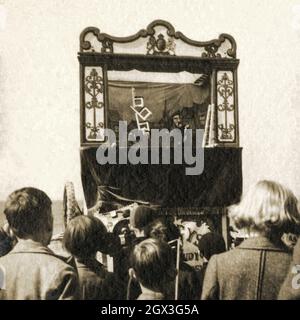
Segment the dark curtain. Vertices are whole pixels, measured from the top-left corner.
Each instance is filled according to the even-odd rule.
[[[171,208],[178,207],[211,207],[226,206],[239,201],[242,190],[242,173],[241,148],[219,148],[205,149],[205,156],[204,169],[203,173],[197,176],[189,176],[185,175],[185,165],[133,165],[129,164],[125,165],[99,165],[96,160],[96,148],[83,148],[80,152],[81,160],[82,180],[85,197],[88,209],[92,207],[97,203],[97,197],[106,203],[125,205],[134,201],[140,201]]]

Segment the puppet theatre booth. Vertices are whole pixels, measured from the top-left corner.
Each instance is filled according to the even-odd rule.
[[[96,27],[88,27],[80,34],[80,51],[78,55],[80,70],[80,92],[81,100],[80,123],[81,143],[80,152],[82,184],[88,213],[96,216],[103,221],[109,231],[124,239],[123,234],[128,226],[131,208],[136,205],[141,204],[154,207],[163,215],[168,215],[187,232],[186,241],[195,246],[198,238],[197,233],[201,225],[208,219],[213,222],[215,230],[222,235],[228,249],[230,245],[229,227],[226,208],[240,200],[242,189],[242,173],[241,150],[239,146],[237,72],[239,61],[236,57],[236,43],[232,36],[223,33],[215,40],[202,42],[189,39],[166,21],[157,20],[130,37],[117,37],[102,33]],[[140,163],[124,161],[136,139],[128,139],[127,133],[136,129],[150,140],[153,136],[151,129],[171,129],[178,128],[183,140],[185,130],[190,129],[194,138],[191,150],[195,153],[200,146],[203,152],[203,169],[200,174],[188,175],[185,170],[192,165],[184,162],[179,163],[174,160],[174,144],[169,146],[170,156],[170,163],[151,163],[151,144],[145,151],[148,155],[148,161]],[[99,164],[99,146],[113,148],[116,155],[115,161]],[[203,130],[202,141],[197,141],[195,131],[199,129]],[[120,120],[127,126],[126,134],[120,131]],[[158,143],[157,148],[161,156],[164,146]],[[113,136],[104,134],[107,128],[112,130]]]

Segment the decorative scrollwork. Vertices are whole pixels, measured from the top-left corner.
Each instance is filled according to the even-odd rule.
[[[109,39],[105,38],[107,39],[105,39],[102,41],[102,45],[101,52],[104,53],[113,53],[113,41]]]
[[[226,125],[220,124],[222,125],[218,125],[218,127],[221,131],[221,140],[233,140],[233,137],[232,132],[234,131],[235,127],[235,125],[233,124],[228,124],[230,125],[226,127]]]
[[[219,46],[214,43],[215,44],[211,44],[204,47],[205,51],[205,52],[202,53],[202,57],[207,58],[221,58],[221,54],[217,52],[220,46]]]
[[[83,30],[80,36],[80,52],[91,51],[95,51],[90,41],[86,39],[87,34],[92,33],[96,40],[102,44],[101,53],[114,53],[114,43],[124,44],[133,42],[141,38],[148,38],[146,45],[146,54],[161,55],[175,55],[175,40],[178,39],[191,46],[203,48],[204,52],[200,53],[202,58],[236,58],[236,43],[233,37],[227,34],[221,34],[218,39],[204,42],[197,41],[190,39],[179,31],[175,32],[174,27],[169,22],[162,20],[155,20],[147,26],[147,28],[141,30],[132,36],[124,37],[117,37],[109,35],[105,33],[100,33],[100,29],[93,27],[89,27]],[[160,26],[165,28],[168,39],[166,40],[161,32],[158,36],[154,36],[156,32],[155,28]],[[226,40],[229,42],[230,46],[225,52],[220,50]]]
[[[220,95],[223,99],[223,103],[218,105],[218,110],[221,111],[233,111],[234,107],[234,105],[233,104],[229,104],[229,101],[228,100],[230,96],[233,96],[233,81],[229,79],[228,75],[225,71],[221,79],[217,83],[217,90]]]
[[[101,128],[105,128],[103,122],[97,122],[97,109],[100,109],[104,107],[103,102],[98,100],[98,96],[103,94],[103,79],[94,67],[90,72],[90,73],[85,79],[85,84],[84,88],[86,93],[91,96],[91,100],[85,102],[85,108],[93,111],[93,119],[92,123],[88,122],[85,123],[85,127],[90,130],[89,135],[86,137],[89,139],[97,139],[97,134]]]
[[[87,93],[93,97],[98,97],[96,96],[100,93],[103,93],[103,79],[100,75],[99,77],[97,70],[93,68],[90,73],[91,74],[86,77],[85,88],[85,90]]]
[[[168,38],[168,40],[166,41],[163,34],[159,34],[157,38],[153,37],[155,36],[150,36],[147,45],[147,54],[158,55],[175,55],[175,43],[173,38]]]
[[[87,27],[81,32],[80,37],[80,51],[87,51],[92,50],[90,51],[95,51],[91,44],[91,42],[86,40],[85,37],[87,34],[91,33],[95,36],[97,37],[99,35],[100,31],[98,28],[92,27]]]
[[[218,128],[221,132],[220,140],[229,141],[234,141],[234,137],[235,123],[229,123],[228,113],[234,111],[233,97],[234,91],[234,84],[226,71],[222,75],[221,79],[217,81],[217,85],[218,101],[221,100],[221,103],[218,103],[217,107],[218,112],[221,112],[224,116],[224,123],[218,124]]]
[[[101,128],[104,128],[104,126],[103,122],[99,122],[96,126],[94,122],[93,126],[90,122],[87,122],[85,126],[88,129],[90,129],[90,132],[88,136],[86,137],[89,139],[97,139],[97,134]]]

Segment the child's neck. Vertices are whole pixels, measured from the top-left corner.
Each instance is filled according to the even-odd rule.
[[[143,294],[149,294],[161,296],[163,293],[159,291],[154,291],[156,290],[150,289],[145,287],[140,283],[141,290]]]

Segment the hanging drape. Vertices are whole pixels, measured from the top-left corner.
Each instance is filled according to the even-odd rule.
[[[114,121],[125,120],[129,123],[136,120],[134,112],[130,107],[132,104],[132,88],[135,88],[135,96],[143,96],[145,105],[153,114],[146,120],[151,123],[156,124],[163,120],[166,116],[170,117],[176,112],[187,108],[191,108],[208,102],[209,98],[209,87],[192,84],[162,83],[116,81],[109,81],[109,112],[108,117]]]

